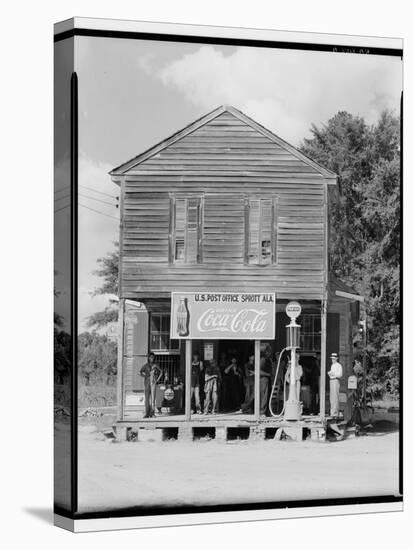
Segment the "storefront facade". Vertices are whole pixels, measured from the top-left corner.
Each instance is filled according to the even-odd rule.
[[[358,323],[357,303],[363,299],[339,282],[330,280],[328,270],[328,190],[336,184],[336,176],[316,163],[236,109],[224,105],[154,147],[110,172],[113,180],[120,188],[121,227],[120,232],[120,328],[118,374],[118,421],[132,423],[141,417],[143,406],[143,382],[139,372],[151,350],[164,374],[157,398],[161,417],[180,416],[182,421],[191,421],[189,374],[193,353],[197,350],[202,361],[219,361],[222,354],[235,355],[241,365],[253,354],[255,358],[255,401],[253,418],[259,422],[259,359],[265,349],[274,360],[286,345],[286,304],[292,300],[300,302],[302,312],[298,320],[301,326],[300,352],[303,364],[317,361],[320,373],[316,417],[324,421],[328,412],[328,387],[326,376],[330,352],[338,352],[345,371],[342,391],[344,413],[346,379],[351,370],[353,332]],[[189,318],[187,334],[181,329],[184,313]],[[310,408],[311,396],[306,396],[305,408]]]

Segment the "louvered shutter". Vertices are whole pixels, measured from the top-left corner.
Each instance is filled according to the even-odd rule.
[[[186,244],[186,261],[189,263],[193,263],[197,262],[198,256],[199,225],[199,199],[188,199],[187,213]]]
[[[260,236],[260,255],[261,253],[260,262],[262,264],[270,264],[272,261],[272,249],[273,229],[272,231],[273,223],[273,204],[272,199],[261,199],[260,204],[261,208],[260,223],[261,227]]]
[[[259,247],[260,225],[260,200],[251,199],[249,203],[249,224],[248,247],[248,263],[259,263]]]
[[[128,390],[143,390],[143,380],[139,373],[141,367],[146,361],[148,350],[148,313],[146,309],[142,304],[133,302],[129,300],[125,302],[124,325],[124,374],[125,388]]]
[[[174,256],[176,261],[185,261],[185,238],[187,219],[186,220],[187,212],[187,208],[186,199],[177,199],[175,205],[175,247]]]

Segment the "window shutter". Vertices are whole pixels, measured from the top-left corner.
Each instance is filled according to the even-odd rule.
[[[260,224],[260,200],[252,199],[249,203],[249,225],[248,248],[248,259],[249,263],[259,263],[259,246]]]
[[[275,241],[274,220],[275,216],[273,198],[249,199],[248,222],[248,235],[247,242],[248,252],[247,257],[248,263],[253,264],[267,265],[273,263],[275,258]]]
[[[199,215],[199,203],[198,199],[188,199],[187,219],[186,238],[187,236],[186,245],[186,261],[190,263],[197,262],[198,256],[198,237]]]
[[[260,242],[261,264],[268,264],[272,263],[272,245],[273,233],[272,229],[273,223],[273,204],[272,199],[261,199],[261,225]]]
[[[185,239],[186,217],[186,199],[177,199],[175,205],[175,250],[174,252],[176,261],[185,261]]]
[[[138,307],[138,305],[130,301],[125,301],[124,324],[124,348],[123,352],[124,377],[126,389],[143,390],[143,379],[139,376],[140,369],[146,361],[148,350],[148,313],[146,309]]]

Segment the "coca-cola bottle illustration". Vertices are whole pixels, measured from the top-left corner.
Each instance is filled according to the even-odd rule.
[[[180,303],[177,310],[177,331],[179,336],[184,337],[189,335],[189,323],[190,315],[188,307],[188,302],[187,298],[180,298]]]

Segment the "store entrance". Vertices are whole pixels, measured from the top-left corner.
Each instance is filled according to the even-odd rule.
[[[191,408],[192,414],[253,414],[254,410],[254,341],[215,340],[211,341],[205,340],[193,341],[192,356],[191,393]],[[198,363],[202,366],[197,373]]]

